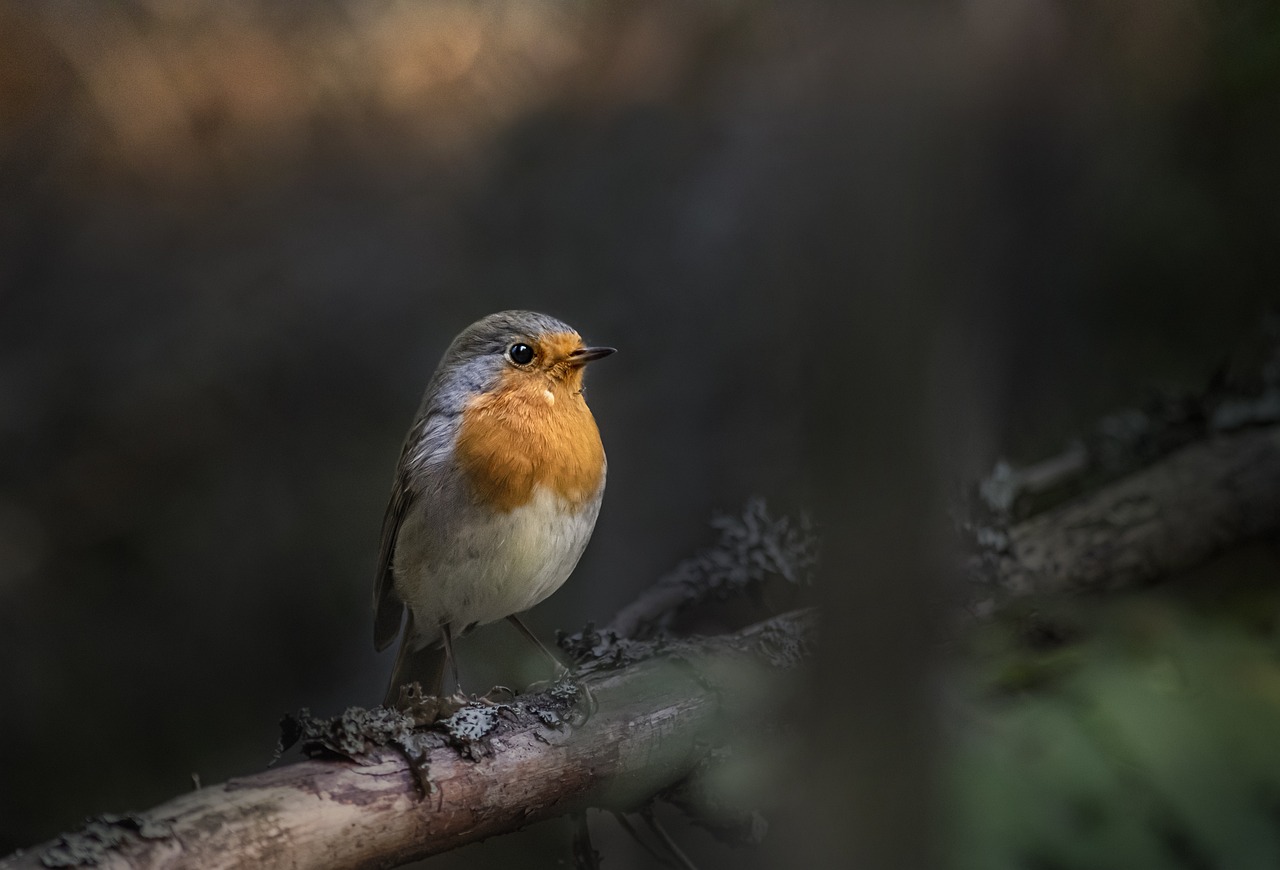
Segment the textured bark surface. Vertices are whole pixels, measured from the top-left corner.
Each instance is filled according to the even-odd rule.
[[[708,739],[714,738],[722,701],[706,674],[736,662],[774,666],[795,664],[787,644],[803,646],[816,628],[813,614],[798,610],[733,634],[680,647],[678,656],[653,659],[584,678],[599,708],[579,728],[551,727],[536,719],[505,723],[484,740],[479,760],[471,760],[449,745],[430,752],[427,775],[435,790],[421,798],[407,761],[392,749],[355,761],[308,760],[194,791],[140,815],[98,823],[96,832],[87,830],[0,860],[3,870],[82,864],[125,868],[324,868],[391,867],[588,806],[630,809],[684,778],[705,757]]]
[[[1182,448],[1142,470],[1010,528],[996,564],[996,579],[1012,595],[1105,591],[1140,585],[1202,562],[1233,545],[1280,529],[1280,425],[1215,436]]]

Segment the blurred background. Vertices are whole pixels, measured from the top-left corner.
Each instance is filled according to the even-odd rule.
[[[676,832],[700,865],[1030,868],[1276,866],[1280,854],[1280,653],[1275,542],[1211,568],[1207,586],[1244,585],[1230,608],[1166,591],[1086,608],[1077,639],[1039,681],[1006,678],[1030,654],[996,627],[960,643],[947,634],[949,496],[1000,457],[1040,459],[1111,410],[1141,403],[1155,390],[1197,390],[1276,303],[1280,226],[1280,10],[1264,0],[996,0],[832,4],[746,0],[586,3],[569,0],[101,0],[0,0],[0,805],[0,855],[78,826],[85,815],[150,807],[192,786],[258,770],[269,760],[280,714],[307,705],[320,715],[379,701],[392,659],[372,652],[370,598],[378,531],[401,441],[430,372],[453,334],[483,314],[510,306],[548,311],[621,352],[591,370],[590,398],[610,456],[609,490],[593,542],[571,582],[530,617],[540,633],[601,621],[712,536],[706,519],[760,493],[777,512],[813,512],[828,541],[818,588],[829,636],[800,701],[811,736],[751,781],[774,827],[759,850],[728,849],[694,828]],[[566,826],[554,821],[426,862],[425,866],[561,866],[568,858]],[[462,661],[475,680],[509,678],[520,640],[500,625],[470,638]],[[648,867],[651,860],[602,817],[592,823],[608,867]]]

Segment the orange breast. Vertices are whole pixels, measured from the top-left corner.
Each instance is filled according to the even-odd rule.
[[[579,383],[555,381],[542,376],[512,370],[496,390],[473,398],[464,410],[456,446],[456,455],[479,500],[504,513],[528,503],[539,485],[550,489],[577,511],[595,496],[603,477],[605,457],[597,426],[579,390]]]

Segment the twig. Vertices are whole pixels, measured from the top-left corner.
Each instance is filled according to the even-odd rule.
[[[631,823],[624,812],[615,812],[613,815],[619,824],[631,837],[637,843],[659,864],[665,866],[670,866],[670,861],[656,850],[645,840]]]
[[[575,868],[579,870],[600,870],[600,855],[593,847],[585,811],[571,813],[571,822],[573,826],[572,851]]]
[[[740,516],[718,515],[711,523],[720,533],[716,544],[685,560],[615,615],[599,633],[625,639],[647,639],[665,630],[680,613],[709,599],[727,598],[757,589],[768,579],[775,577],[794,584],[807,584],[817,561],[818,540],[806,516],[794,521],[787,517],[774,518],[769,515],[764,499],[757,497],[748,500]]]
[[[651,831],[656,835],[676,861],[678,866],[684,870],[698,870],[697,866],[687,857],[674,840],[659,823],[651,806],[641,811],[641,816]]]

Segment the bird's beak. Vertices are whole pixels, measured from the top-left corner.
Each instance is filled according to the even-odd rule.
[[[572,366],[579,367],[596,360],[603,358],[616,352],[616,349],[611,347],[586,347],[575,350],[568,355],[567,362]]]

